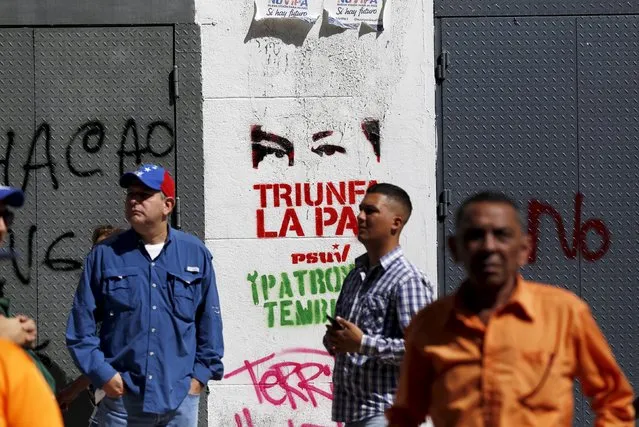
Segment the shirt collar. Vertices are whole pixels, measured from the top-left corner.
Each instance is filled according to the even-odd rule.
[[[378,265],[380,265],[383,270],[387,270],[394,262],[403,256],[403,252],[402,247],[398,245],[392,250],[381,257]],[[368,255],[366,253],[356,258],[355,263],[356,268],[362,268],[366,270],[370,268],[369,263]]]
[[[166,240],[165,240],[164,244],[167,245],[173,240],[175,232],[175,229],[169,225],[168,226],[168,231]],[[143,240],[137,232],[132,228],[130,228],[133,234],[137,239],[138,243],[138,245],[142,246],[146,245],[145,244]]]
[[[509,312],[527,320],[534,321],[536,312],[534,295],[530,285],[527,281],[523,279],[521,275],[517,275],[515,290],[506,304],[505,304],[496,311],[497,316],[502,313]],[[451,311],[451,316],[458,318],[464,318],[469,316],[469,311],[465,309],[459,290],[456,290],[454,297],[453,309]],[[460,289],[464,286],[465,282],[460,287]]]

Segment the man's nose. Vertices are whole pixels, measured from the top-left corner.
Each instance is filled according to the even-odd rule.
[[[360,210],[360,211],[357,216],[357,220],[361,222],[365,221],[366,217],[366,215],[364,211]]]
[[[8,230],[8,228],[7,224],[3,215],[0,215],[0,235],[4,235]]]
[[[495,250],[496,246],[496,240],[494,234],[491,232],[487,232],[484,237],[484,238],[482,242],[482,248],[486,251],[491,251]]]

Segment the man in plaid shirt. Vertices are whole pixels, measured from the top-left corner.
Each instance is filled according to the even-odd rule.
[[[336,320],[327,329],[323,342],[328,351],[336,357],[333,375],[333,395],[332,420],[346,423],[346,427],[381,427],[387,425],[383,412],[391,406],[399,377],[399,368],[404,352],[404,331],[415,314],[433,299],[433,287],[420,270],[406,259],[399,244],[400,234],[412,211],[412,205],[408,194],[402,189],[392,184],[380,183],[369,187],[360,207],[358,218],[358,238],[368,252],[356,259],[355,267],[345,279],[336,307]]]

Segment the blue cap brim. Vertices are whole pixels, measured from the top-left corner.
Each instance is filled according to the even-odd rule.
[[[24,203],[25,198],[22,190],[18,188],[12,187],[0,186],[0,201],[5,203],[7,205],[14,207],[21,207]]]
[[[140,177],[134,172],[127,172],[120,177],[119,183],[122,188],[127,188],[134,182],[139,182],[151,189],[158,191],[160,191],[160,188],[156,188],[152,185],[145,181],[144,177]]]

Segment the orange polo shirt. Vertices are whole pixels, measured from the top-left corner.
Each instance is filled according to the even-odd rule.
[[[0,340],[0,427],[62,427],[63,423],[60,411],[54,395],[44,378],[25,351],[11,342],[4,340]]]
[[[401,376],[395,403],[386,413],[392,427],[416,427],[428,414],[436,427],[523,427],[528,426],[551,427],[571,427],[573,414],[573,379],[579,378],[584,394],[591,398],[591,406],[596,416],[595,426],[634,426],[633,392],[595,321],[586,303],[570,292],[556,287],[526,281],[520,278],[509,302],[494,312],[486,325],[476,315],[464,310],[457,293],[439,300],[422,310],[412,321],[406,333],[406,351],[401,369]]]

